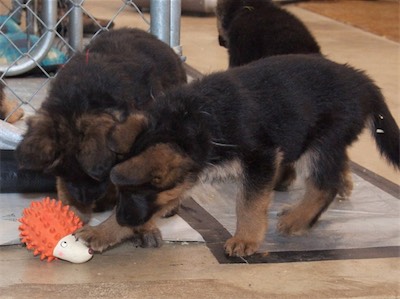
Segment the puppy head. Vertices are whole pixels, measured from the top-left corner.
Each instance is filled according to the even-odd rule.
[[[66,119],[56,115],[52,116],[42,111],[28,120],[28,130],[16,151],[17,157],[21,168],[41,171],[61,177],[66,183],[67,188],[76,201],[83,203],[91,203],[103,194],[107,188],[109,180],[108,178],[109,172],[116,161],[116,155],[108,148],[106,143],[107,133],[114,124],[113,116],[105,114],[86,114],[74,119]]]
[[[240,9],[249,1],[227,0],[218,0],[216,8],[217,25],[218,33],[218,37],[220,46],[227,47],[229,41],[227,32],[236,13]]]
[[[149,220],[155,213],[169,209],[171,206],[175,206],[181,197],[194,183],[194,175],[196,171],[196,163],[176,147],[171,144],[163,143],[159,143],[145,149],[143,152],[114,167],[111,172],[110,177],[113,184],[117,185],[119,191],[117,207],[117,221],[122,225],[137,226],[142,224]]]

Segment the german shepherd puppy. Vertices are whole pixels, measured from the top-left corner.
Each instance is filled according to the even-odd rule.
[[[154,105],[149,111],[132,113],[124,123],[118,124],[110,131],[109,146],[115,153],[126,156],[127,160],[114,166],[110,174],[111,180],[118,188],[118,202],[108,230],[103,228],[85,227],[76,234],[90,245],[94,242],[104,248],[119,241],[115,237],[120,230],[127,233],[128,228],[143,225],[176,206],[192,187],[205,178],[235,176],[241,187],[237,200],[237,231],[225,244],[226,253],[230,256],[247,256],[256,252],[264,238],[267,230],[267,212],[281,168],[289,163],[303,163],[306,174],[306,191],[303,199],[297,204],[281,213],[278,225],[279,232],[296,235],[312,226],[339,192],[350,192],[351,185],[346,184],[348,169],[347,147],[355,141],[365,126],[369,127],[381,153],[395,168],[399,170],[399,128],[392,116],[379,89],[366,74],[349,66],[335,63],[316,55],[283,55],[262,59],[250,64],[207,76],[203,79],[172,90],[157,98]]]
[[[147,109],[153,102],[155,97],[172,87],[186,83],[186,74],[180,59],[170,47],[149,33],[138,29],[130,29],[124,28],[103,33],[93,40],[82,52],[75,55],[58,73],[52,85],[48,96],[35,116],[29,119],[27,132],[16,151],[21,168],[38,170],[53,174],[57,177],[57,191],[59,199],[75,208],[84,223],[89,220],[92,210],[113,207],[116,200],[116,191],[109,179],[109,172],[118,160],[117,155],[108,149],[106,139],[107,133],[114,124],[124,120],[130,113]]]
[[[216,12],[217,18],[218,36],[220,45],[228,49],[230,67],[243,65],[261,58],[275,55],[288,54],[313,54],[320,53],[320,47],[308,29],[298,18],[269,0],[218,0]]]

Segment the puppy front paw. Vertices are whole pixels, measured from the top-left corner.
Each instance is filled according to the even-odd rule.
[[[86,225],[81,228],[77,230],[74,234],[76,238],[84,242],[88,247],[97,252],[102,252],[112,246],[122,241],[111,235],[105,234],[100,227]]]
[[[225,253],[229,256],[249,256],[255,253],[258,249],[260,245],[260,242],[257,242],[245,240],[234,236],[226,241],[224,248],[225,249]]]
[[[162,246],[163,242],[162,236],[160,231],[157,227],[153,229],[148,231],[142,231],[136,232],[132,239],[133,244],[135,247],[150,248],[157,248]]]

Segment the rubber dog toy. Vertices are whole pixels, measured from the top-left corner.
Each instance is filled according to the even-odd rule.
[[[23,210],[23,216],[18,220],[21,224],[19,227],[21,241],[26,244],[28,250],[32,250],[35,256],[40,255],[41,260],[47,259],[48,263],[57,258],[74,263],[82,263],[91,259],[93,255],[93,251],[84,244],[75,238],[72,233],[83,226],[83,224],[73,211],[70,210],[68,205],[63,206],[61,202],[48,197],[40,201],[32,202],[31,205]]]

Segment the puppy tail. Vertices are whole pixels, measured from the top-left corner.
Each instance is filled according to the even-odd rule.
[[[377,87],[374,91],[373,101],[371,114],[371,118],[372,118],[370,127],[371,133],[375,140],[379,151],[380,151],[381,155],[385,157],[389,163],[399,170],[400,168],[400,133],[399,128],[395,120],[389,110],[386,104],[383,96]]]

